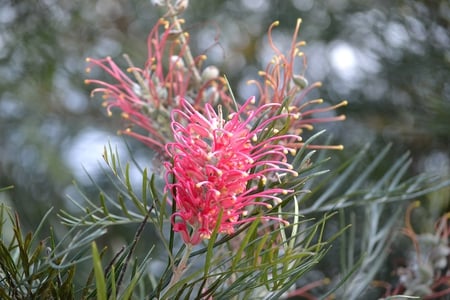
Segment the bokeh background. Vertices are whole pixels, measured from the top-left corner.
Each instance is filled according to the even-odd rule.
[[[347,121],[327,127],[336,142],[344,144],[347,149],[335,155],[340,158],[350,157],[367,142],[373,142],[373,152],[389,143],[394,143],[388,163],[409,149],[414,160],[410,174],[428,171],[438,172],[444,177],[450,174],[450,5],[446,0],[425,1],[303,0],[220,0],[200,1],[191,0],[188,10],[182,16],[186,19],[185,29],[190,32],[194,55],[204,54],[208,56],[207,64],[216,64],[228,78],[238,99],[243,99],[255,93],[255,89],[246,84],[247,80],[254,79],[273,54],[267,42],[267,30],[272,21],[279,20],[280,24],[274,31],[274,40],[280,49],[288,50],[297,18],[303,19],[299,38],[308,42],[304,49],[308,63],[306,69],[298,68],[310,82],[322,81],[324,86],[314,93],[331,104],[347,99],[350,104],[338,112],[347,114]],[[71,209],[67,195],[75,195],[74,180],[89,194],[95,195],[95,189],[85,172],[100,184],[104,180],[99,169],[103,147],[109,143],[127,160],[126,142],[141,163],[151,165],[151,152],[135,141],[117,136],[116,132],[122,125],[119,118],[107,118],[99,99],[90,99],[90,86],[84,85],[86,63],[85,58],[111,56],[123,64],[122,53],[128,53],[136,65],[142,65],[146,58],[146,36],[162,12],[148,0],[100,0],[92,1],[70,0],[1,0],[0,5],[0,187],[13,185],[14,189],[0,193],[0,201],[8,203],[18,212],[25,227],[33,229],[50,207]],[[434,206],[436,216],[448,209],[448,202]],[[58,224],[56,213],[48,221]],[[90,76],[102,76],[95,70]]]

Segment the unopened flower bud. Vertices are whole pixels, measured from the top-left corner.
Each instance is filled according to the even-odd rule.
[[[219,70],[216,66],[211,65],[211,66],[206,67],[202,72],[201,77],[203,82],[206,82],[213,79],[218,78],[220,73]]]
[[[189,1],[187,0],[178,0],[175,4],[174,8],[175,8],[177,14],[179,14],[185,11],[189,4]]]
[[[177,29],[170,29],[167,36],[168,40],[174,41],[175,40],[179,38],[179,37],[183,32],[181,30]]]
[[[304,76],[298,75],[294,75],[293,78],[294,83],[299,87],[302,89],[306,88],[308,86],[308,82],[306,78]]]
[[[172,55],[170,58],[170,63],[174,65],[177,69],[183,69],[185,65],[183,60],[180,56],[176,55]]]

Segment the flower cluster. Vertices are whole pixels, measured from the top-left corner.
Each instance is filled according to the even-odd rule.
[[[164,19],[160,19],[153,28],[148,37],[148,57],[143,69],[134,66],[128,56],[124,56],[129,66],[126,73],[109,57],[101,59],[88,58],[87,62],[91,65],[86,70],[90,72],[92,66],[100,67],[117,82],[113,84],[95,79],[87,79],[85,84],[96,84],[101,86],[92,90],[92,94],[101,93],[106,101],[102,104],[107,108],[108,114],[112,115],[111,107],[117,107],[122,112],[121,116],[133,125],[138,127],[137,129],[130,127],[120,132],[134,137],[143,142],[164,156],[164,148],[166,143],[172,140],[169,126],[170,122],[170,113],[172,109],[180,107],[180,99],[185,98],[190,100],[196,108],[201,108],[206,103],[216,103],[220,101],[225,105],[231,103],[231,99],[226,91],[225,80],[219,76],[219,70],[213,66],[206,67],[201,73],[198,71],[206,57],[203,55],[193,58],[190,52],[188,44],[188,34],[182,31],[180,24],[184,21],[175,18],[172,23]],[[133,74],[134,79],[128,75]]]
[[[424,297],[422,299],[441,299],[450,295],[450,273],[448,273],[450,249],[450,223],[449,225],[450,212],[441,217],[436,224],[434,233],[416,233],[413,228],[411,222],[411,215],[412,209],[418,206],[420,202],[413,202],[409,207],[406,214],[405,226],[401,232],[411,239],[414,249],[411,253],[411,256],[407,258],[407,265],[397,268],[396,272],[398,276],[398,284],[393,288],[387,283],[375,282],[375,285],[384,286],[386,291],[385,297],[397,295],[416,296]]]
[[[339,121],[345,120],[345,115],[322,117],[316,117],[317,114],[329,112],[348,104],[345,100],[333,106],[320,107],[310,108],[310,106],[316,106],[323,103],[323,99],[317,99],[307,100],[307,96],[312,90],[321,86],[320,82],[309,84],[305,77],[295,72],[296,59],[300,57],[304,59],[303,64],[306,68],[306,60],[304,54],[300,49],[306,42],[297,40],[301,22],[298,18],[292,39],[291,45],[287,55],[277,47],[272,38],[272,30],[280,23],[277,21],[271,24],[268,31],[268,42],[275,54],[264,70],[258,73],[264,81],[251,80],[247,83],[256,85],[259,91],[261,104],[270,103],[281,103],[288,101],[290,113],[298,113],[300,117],[295,120],[289,127],[289,131],[299,136],[305,129],[312,130],[315,123],[319,123]],[[342,149],[342,145],[334,146],[326,145],[328,146],[310,145],[309,148],[315,148]]]
[[[343,120],[345,116],[314,118],[315,114],[332,110],[346,104],[346,100],[332,107],[309,109],[311,105],[322,103],[321,99],[305,101],[306,94],[321,83],[309,86],[304,77],[294,72],[295,59],[303,55],[299,49],[304,43],[296,41],[301,21],[297,22],[289,54],[285,56],[272,42],[272,31],[277,21],[269,29],[269,42],[276,54],[263,72],[259,72],[265,81],[262,85],[254,80],[260,91],[259,107],[254,105],[254,98],[250,99],[236,111],[225,81],[213,65],[199,70],[206,56],[193,57],[189,47],[189,36],[181,27],[183,20],[177,18],[176,14],[168,14],[169,21],[160,19],[149,34],[147,62],[142,69],[134,66],[129,57],[124,56],[129,66],[126,73],[109,57],[102,59],[89,59],[88,73],[93,65],[101,68],[115,80],[114,84],[95,79],[88,79],[85,83],[100,85],[91,92],[103,94],[104,105],[111,116],[113,107],[119,108],[122,117],[130,122],[131,126],[121,132],[140,140],[159,153],[166,161],[166,188],[171,191],[176,209],[171,217],[174,230],[181,233],[186,243],[197,244],[210,236],[216,226],[218,218],[222,218],[219,227],[219,233],[232,233],[239,224],[254,221],[255,215],[246,217],[253,209],[272,208],[268,200],[280,201],[279,194],[291,192],[281,188],[262,188],[267,180],[268,186],[275,186],[280,177],[286,173],[297,174],[287,162],[286,154],[303,146],[300,136],[304,128],[311,129],[314,123]],[[232,112],[227,120],[223,119],[221,111],[215,112],[214,105]],[[308,147],[342,149],[342,146],[318,146],[309,144]],[[262,218],[283,221],[279,218],[263,214]],[[169,11],[179,11],[171,5]],[[282,135],[276,128],[281,128]]]
[[[217,224],[218,219],[222,218],[218,228],[219,233],[233,233],[237,225],[255,220],[256,216],[247,216],[252,208],[259,207],[271,209],[272,205],[267,200],[271,200],[278,204],[281,200],[277,195],[293,192],[282,188],[270,188],[266,189],[258,187],[258,183],[265,183],[267,177],[277,173],[278,177],[288,174],[297,175],[285,158],[287,154],[296,150],[283,145],[281,141],[294,138],[301,140],[298,136],[273,134],[271,137],[259,140],[258,135],[266,131],[270,124],[281,118],[288,118],[288,113],[272,117],[251,128],[255,121],[265,114],[279,108],[280,104],[275,103],[265,104],[253,111],[247,110],[255,98],[251,98],[242,105],[238,112],[230,114],[228,120],[223,119],[221,111],[217,113],[207,103],[204,115],[195,110],[188,102],[182,100],[182,109],[173,110],[172,119],[172,129],[175,141],[166,146],[172,161],[166,165],[168,171],[167,186],[172,192],[177,211],[171,216],[174,230],[181,233],[185,242],[194,245],[200,243],[202,239],[209,238]],[[274,219],[283,222],[281,218],[264,215],[262,219]]]

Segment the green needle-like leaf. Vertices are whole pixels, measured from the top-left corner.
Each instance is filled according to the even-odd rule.
[[[92,253],[92,257],[96,283],[96,294],[97,300],[107,300],[107,293],[105,279],[101,262],[101,259],[95,242],[92,242],[92,249],[91,247]]]

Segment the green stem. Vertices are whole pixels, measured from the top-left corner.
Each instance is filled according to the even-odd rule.
[[[177,13],[178,13],[175,9],[171,4],[169,0],[167,3],[168,10],[168,14],[172,23],[174,24],[174,28],[176,32],[180,32],[179,40],[181,44],[185,46],[184,60],[185,59],[188,67],[193,75],[194,82],[196,87],[199,87],[201,83],[201,76],[195,64],[195,61],[189,46],[186,36],[183,34],[184,32],[177,17]]]
[[[181,278],[185,272],[188,268],[188,260],[192,251],[192,246],[191,244],[187,244],[182,258],[179,263],[178,266],[174,266],[173,273],[171,280],[163,293],[163,299],[167,297],[172,287],[179,282]]]

